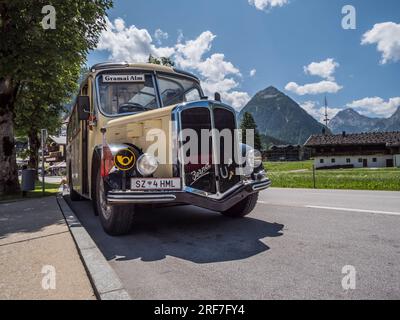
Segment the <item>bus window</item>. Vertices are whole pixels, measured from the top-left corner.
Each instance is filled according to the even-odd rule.
[[[145,75],[145,82],[104,82],[102,75],[98,77],[99,97],[100,107],[103,112],[108,115],[114,115],[134,113],[146,111],[158,108],[155,89],[152,75]]]
[[[199,91],[197,82],[187,79],[172,77],[163,76],[158,78],[159,89],[162,101],[164,106],[168,106],[180,103],[191,101],[200,100],[201,95]]]

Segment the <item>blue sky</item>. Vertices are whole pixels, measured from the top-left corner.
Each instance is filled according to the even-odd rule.
[[[258,91],[272,85],[289,95],[318,119],[321,114],[321,105],[327,93],[332,116],[339,110],[350,106],[369,116],[389,117],[400,104],[400,1],[396,0],[230,0],[167,0],[115,0],[113,9],[109,11],[110,26],[101,39],[98,49],[89,55],[89,64],[110,60],[120,60],[141,61],[150,53],[157,55],[171,55],[180,67],[200,75],[208,94],[216,90],[221,91],[224,99],[239,109],[252,96]],[[351,4],[356,10],[356,30],[346,30],[342,29],[342,7]]]

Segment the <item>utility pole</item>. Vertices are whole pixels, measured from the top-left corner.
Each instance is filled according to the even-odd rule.
[[[324,104],[325,106],[325,117],[324,121],[327,129],[329,129],[328,127],[330,119],[329,120],[328,109],[328,103],[326,95],[325,96]]]

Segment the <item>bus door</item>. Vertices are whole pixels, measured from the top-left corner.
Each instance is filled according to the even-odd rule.
[[[82,187],[81,191],[82,195],[89,196],[89,185],[88,178],[89,180],[88,159],[88,134],[89,128],[88,130],[89,121],[81,121],[81,148],[80,152],[81,154],[81,185]],[[91,97],[90,93],[91,89],[90,80],[82,89],[82,95]],[[91,103],[92,106],[92,100]]]

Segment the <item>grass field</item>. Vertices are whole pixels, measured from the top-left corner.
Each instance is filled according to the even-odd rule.
[[[354,169],[332,170],[316,170],[316,188],[321,189],[338,189],[361,190],[377,190],[400,191],[400,169],[394,168],[381,168],[377,169]],[[268,162],[264,164],[268,171],[268,175],[272,181],[274,187],[291,188],[313,188],[313,175],[312,171],[313,161],[307,161],[303,162],[280,162],[276,163]]]
[[[25,199],[41,197],[54,195],[57,194],[58,190],[59,190],[60,184],[45,183],[45,194],[42,194],[42,186],[41,182],[37,182],[35,186],[35,190],[27,193],[27,195],[24,199],[22,196],[22,192],[14,195],[4,196],[0,196],[0,202],[15,201],[13,200]]]

